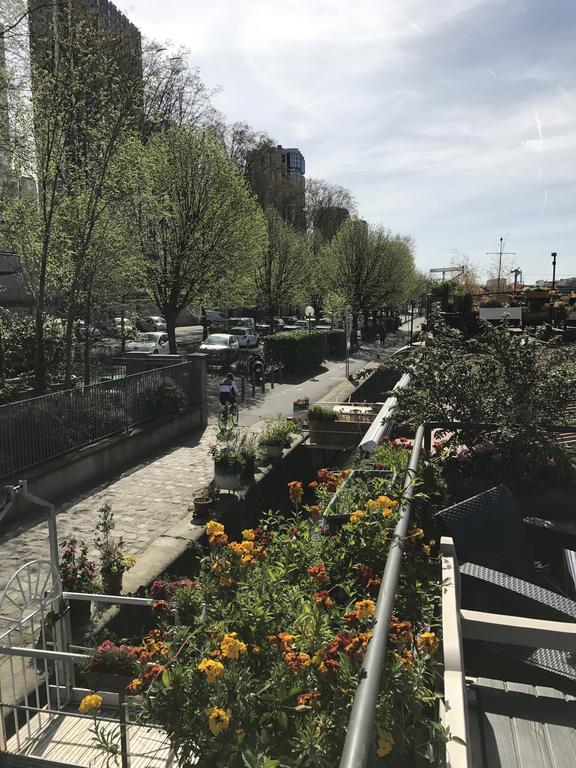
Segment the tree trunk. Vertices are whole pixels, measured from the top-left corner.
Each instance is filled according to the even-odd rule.
[[[176,332],[175,334],[176,326],[176,322],[178,311],[174,308],[165,309],[164,315],[166,322],[169,345],[169,354],[177,354]]]
[[[73,338],[74,324],[76,312],[76,301],[71,297],[68,308],[66,319],[65,342],[65,386],[70,388],[72,380],[72,366],[74,350],[73,345]]]
[[[351,344],[354,348],[358,346],[358,312],[353,310],[352,315],[351,340]]]
[[[90,330],[91,318],[91,310],[92,288],[93,287],[89,286],[86,299],[85,326],[84,353],[84,385],[87,386],[91,383],[91,365],[90,356],[92,344],[92,339]]]
[[[48,246],[46,238],[43,243],[38,290],[35,311],[35,376],[34,389],[36,395],[41,395],[46,393],[47,385],[47,380],[46,361],[44,339],[44,310],[46,287],[46,280],[48,256]]]

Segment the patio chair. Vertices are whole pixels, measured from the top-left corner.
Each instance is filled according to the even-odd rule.
[[[523,519],[509,490],[504,486],[498,486],[437,513],[434,517],[441,534],[453,538],[459,564],[462,607],[478,611],[548,620],[576,622],[576,602],[562,594],[559,588],[551,589],[541,586],[543,571],[534,565],[534,555],[548,554],[551,546],[576,549],[576,533],[538,518]],[[467,654],[473,674],[553,687],[576,694],[576,646],[574,652],[535,648],[520,648],[501,644],[470,641]],[[534,532],[539,540],[534,546]]]

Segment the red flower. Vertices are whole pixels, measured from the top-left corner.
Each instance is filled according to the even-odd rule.
[[[153,612],[158,616],[167,615],[172,611],[172,606],[165,600],[162,599],[155,602],[152,607]]]
[[[164,672],[165,666],[161,664],[151,664],[145,671],[143,675],[143,681],[145,684],[149,684],[153,682],[158,676]]]
[[[320,562],[312,566],[307,569],[308,574],[312,576],[318,580],[322,584],[326,584],[328,581],[328,575],[324,563]]]

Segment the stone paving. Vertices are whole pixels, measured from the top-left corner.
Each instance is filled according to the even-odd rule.
[[[59,540],[72,535],[92,544],[99,508],[106,503],[110,504],[115,514],[116,527],[115,534],[124,538],[126,552],[138,556],[167,530],[188,516],[194,491],[209,483],[213,476],[213,464],[208,448],[216,439],[217,388],[218,378],[211,377],[208,384],[210,409],[209,425],[204,432],[188,436],[171,447],[63,505],[58,510],[57,519]],[[291,414],[293,400],[307,394],[312,401],[324,398],[344,379],[344,362],[331,362],[314,378],[296,383],[285,383],[247,400],[241,407],[240,425],[256,431],[262,418],[280,413]],[[37,515],[0,533],[0,590],[19,566],[31,560],[49,558],[47,522],[43,516]],[[371,345],[351,360],[351,370],[356,371],[366,366],[367,362],[389,354],[396,347],[406,342],[406,333],[390,335],[386,350],[381,350],[378,345]]]

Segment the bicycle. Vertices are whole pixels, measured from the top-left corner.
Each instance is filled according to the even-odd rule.
[[[239,410],[236,401],[234,401],[221,405],[218,418],[219,429],[222,431],[238,425],[239,415]]]

